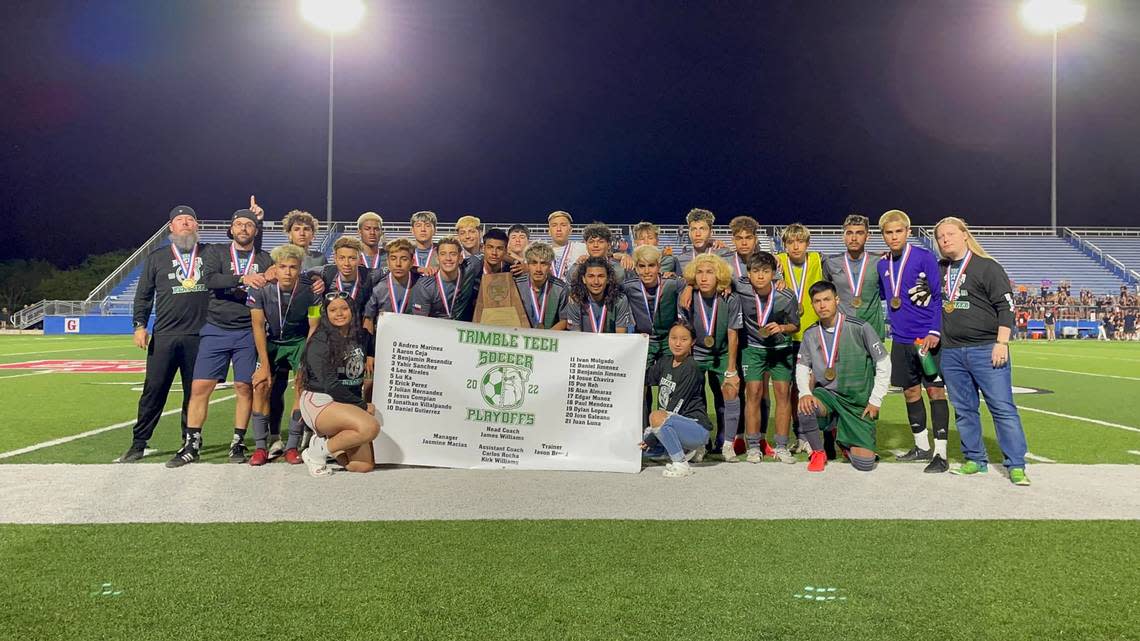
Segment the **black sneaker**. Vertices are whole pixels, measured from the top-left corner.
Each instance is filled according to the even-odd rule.
[[[944,473],[949,471],[949,466],[946,459],[939,455],[934,455],[931,461],[924,469],[924,473]]]
[[[178,468],[190,463],[199,461],[199,452],[189,446],[185,446],[177,452],[174,457],[164,465],[168,468]]]
[[[236,442],[231,445],[229,452],[229,461],[233,463],[243,463],[248,462],[247,449],[243,442]]]
[[[132,445],[123,455],[121,455],[117,461],[119,463],[132,463],[141,460],[145,454],[145,448]]]
[[[933,454],[933,450],[922,450],[916,446],[906,453],[898,456],[897,455],[895,460],[904,462],[927,461],[932,460]]]

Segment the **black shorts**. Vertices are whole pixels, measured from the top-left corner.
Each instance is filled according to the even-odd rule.
[[[927,376],[922,368],[918,350],[915,344],[901,341],[893,341],[890,356],[892,369],[891,374],[891,385],[905,389],[913,387],[920,384],[924,387],[944,387],[944,383],[940,373],[932,377]],[[940,358],[941,344],[930,352],[936,364],[940,367]]]

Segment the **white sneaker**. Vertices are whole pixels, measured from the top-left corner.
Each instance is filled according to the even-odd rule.
[[[678,462],[672,462],[666,465],[662,475],[667,478],[678,478],[692,475],[694,472],[691,466],[685,461]]]
[[[763,453],[760,447],[755,447],[753,448],[749,448],[747,452],[747,462],[756,464],[761,463],[763,458]]]
[[[271,460],[277,458],[284,454],[285,446],[282,440],[278,439],[272,443],[268,449],[268,456]]]
[[[805,439],[798,439],[793,443],[792,443],[788,449],[791,454],[804,453],[809,454],[813,451],[810,445]]]
[[[726,463],[732,463],[739,462],[739,457],[735,451],[734,443],[726,439],[722,449],[722,454],[723,458]]]
[[[326,446],[326,439],[315,434],[310,440],[309,446],[300,453],[303,461],[306,465],[310,474],[315,477],[321,477],[331,475],[332,471],[327,465],[327,460],[328,454]]]
[[[684,459],[686,462],[691,461],[694,463],[701,463],[703,460],[707,452],[707,447],[702,445],[686,454]]]
[[[797,461],[787,447],[776,447],[774,451],[776,456],[780,462],[787,464],[793,464]]]

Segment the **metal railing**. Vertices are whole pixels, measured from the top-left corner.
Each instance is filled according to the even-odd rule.
[[[105,298],[137,267],[144,262],[147,254],[159,245],[166,236],[168,229],[168,225],[163,225],[119,266],[91,291],[85,301],[89,302]]]

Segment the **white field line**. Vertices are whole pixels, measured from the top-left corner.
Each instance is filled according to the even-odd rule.
[[[6,376],[0,376],[0,380],[12,378],[17,378],[24,377],[55,373],[53,370],[43,370],[29,373],[24,373]]]
[[[1140,456],[1140,450],[1127,450],[1128,453]]]
[[[72,435],[36,444],[15,450],[0,453],[0,460],[13,457],[46,448],[71,442],[80,439],[129,426],[135,425],[136,419],[130,420]],[[232,394],[227,396],[209,400],[210,405],[234,399],[237,396]],[[160,417],[181,413],[181,407],[161,412]]]
[[[1061,373],[1116,379],[1136,381],[1140,381],[1140,377],[1134,377],[1102,374],[1076,371],[1042,367],[1034,367],[1022,365],[1014,365],[1014,369],[1024,369],[1046,371]]]
[[[1128,426],[1096,419],[1066,414],[1030,407],[1019,405],[1018,410],[1034,412],[1068,419],[1082,421],[1099,425],[1121,429],[1133,432],[1140,433],[1140,428]]]
[[[1020,357],[1049,358],[1054,359],[1058,358],[1067,359],[1095,360],[1094,361],[1108,360],[1128,362],[1140,362],[1140,359],[1122,358],[1117,357],[1070,354],[1059,352],[1040,353],[1026,352],[1018,352],[1015,356]]]
[[[123,349],[134,344],[129,345],[74,348],[53,350],[41,350],[24,352],[10,353],[0,353],[0,358],[12,356],[35,355],[53,353],[99,350],[114,349]]]
[[[1043,463],[1057,463],[1054,460],[1027,452],[1024,456],[1027,459]]]

